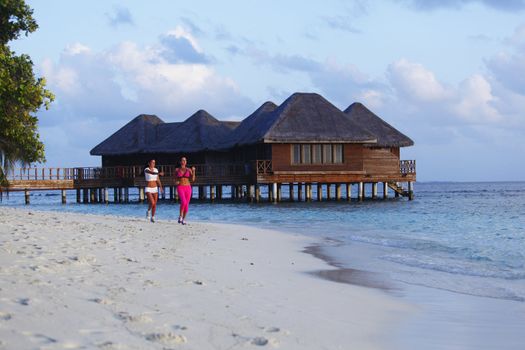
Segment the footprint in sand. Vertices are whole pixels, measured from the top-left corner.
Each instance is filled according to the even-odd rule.
[[[134,316],[126,312],[120,312],[116,314],[117,318],[118,318],[126,322],[141,323],[149,323],[153,322],[152,318],[144,314],[142,314]]]
[[[111,300],[102,298],[96,298],[88,300],[102,305],[110,305],[114,303]]]
[[[252,339],[251,344],[259,346],[264,346],[269,345],[273,347],[278,347],[279,345],[279,341],[276,339],[272,338],[268,339],[264,337],[256,337]]]
[[[7,321],[11,319],[12,318],[12,314],[11,314],[7,312],[1,312],[0,310],[0,320],[5,321]]]
[[[28,298],[21,298],[16,301],[19,304],[24,306],[28,306],[30,302],[30,299]]]
[[[22,332],[22,334],[26,336],[31,338],[34,342],[37,342],[45,344],[57,343],[58,341],[55,339],[42,334],[36,334],[29,332]]]
[[[128,348],[126,345],[122,344],[114,343],[110,341],[108,341],[97,345],[98,348],[104,350],[123,350]]]
[[[182,344],[187,342],[187,338],[185,336],[176,334],[169,332],[167,333],[155,333],[147,334],[145,337],[146,340],[153,342],[161,343],[161,344],[170,346],[171,345]]]

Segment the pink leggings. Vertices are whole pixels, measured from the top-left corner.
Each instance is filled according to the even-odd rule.
[[[180,201],[180,208],[181,210],[185,215],[188,211],[189,204],[192,194],[192,190],[191,185],[178,185],[177,187],[177,191]]]

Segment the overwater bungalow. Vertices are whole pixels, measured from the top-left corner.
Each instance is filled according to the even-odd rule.
[[[101,166],[92,168],[40,169],[23,169],[10,175],[9,190],[26,190],[26,203],[29,203],[29,190],[62,189],[62,202],[66,200],[65,189],[76,189],[78,202],[109,202],[108,192],[113,188],[114,202],[129,201],[129,188],[139,188],[139,201],[144,199],[144,180],[143,171],[149,159],[156,159],[158,168],[164,172],[163,182],[171,199],[176,199],[174,172],[182,155],[197,169],[197,179],[194,184],[200,198],[223,198],[223,187],[229,187],[232,198],[246,198],[252,201],[260,201],[262,192],[270,201],[291,200],[309,200],[344,199],[363,199],[367,193],[373,198],[378,197],[378,186],[382,185],[382,195],[386,198],[390,190],[397,196],[413,198],[413,184],[416,180],[415,160],[401,160],[401,148],[414,145],[412,140],[359,103],[352,103],[344,112],[316,93],[294,93],[281,104],[266,102],[241,122],[221,121],[201,109],[184,121],[167,123],[154,115],[140,114],[91,150],[91,155],[101,156]],[[289,192],[283,195],[282,188]]]
[[[183,122],[165,123],[158,117],[150,115],[140,115],[91,150],[90,154],[102,156],[102,168],[136,167],[134,185],[141,185],[140,171],[149,159],[155,158],[168,175],[166,183],[171,186],[169,175],[182,155],[186,155],[197,168],[198,184],[205,197],[208,186],[210,197],[223,192],[218,186],[231,185],[249,197],[258,197],[258,188],[262,185],[269,185],[268,195],[271,200],[281,200],[281,185],[286,184],[289,189],[289,198],[294,199],[294,186],[300,199],[312,199],[312,186],[317,186],[317,197],[320,201],[324,191],[330,197],[331,184],[335,185],[335,196],[340,198],[341,186],[346,185],[347,198],[351,196],[351,185],[356,183],[358,199],[364,197],[364,184],[372,184],[372,196],[377,196],[377,183],[382,183],[385,197],[389,186],[398,194],[412,198],[413,193],[412,184],[416,180],[415,161],[401,161],[399,148],[413,145],[413,141],[380,118],[360,103],[354,103],[343,112],[317,93],[295,93],[278,106],[272,102],[266,102],[241,122],[230,122],[220,121],[205,111],[200,110]],[[399,185],[406,182],[406,190]]]

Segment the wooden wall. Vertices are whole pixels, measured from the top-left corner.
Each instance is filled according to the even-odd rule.
[[[272,144],[272,165],[274,171],[363,171],[367,174],[375,175],[390,174],[399,174],[399,148],[372,148],[366,147],[361,144],[344,144],[344,155],[342,164],[291,164],[292,150],[292,144]]]
[[[377,175],[378,174],[399,174],[400,170],[399,165],[399,147],[393,148],[375,148],[363,147],[363,167],[367,174]]]
[[[292,150],[292,144],[272,144],[272,163],[273,171],[363,171],[363,146],[360,144],[344,144],[343,164],[291,164]]]

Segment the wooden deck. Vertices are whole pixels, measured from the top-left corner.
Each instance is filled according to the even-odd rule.
[[[414,195],[410,185],[416,181],[416,166],[415,161],[400,161],[398,172],[383,174],[371,174],[361,171],[273,171],[271,160],[259,160],[251,163],[239,164],[216,164],[196,165],[196,181],[192,184],[200,189],[209,186],[211,197],[214,192],[221,193],[219,187],[230,186],[237,188],[244,186],[248,188],[264,185],[279,185],[279,189],[282,184],[302,186],[339,184],[375,184],[379,183],[388,184],[397,193],[410,198]],[[25,191],[27,196],[28,191],[51,190],[77,190],[77,202],[80,197],[80,190],[105,190],[112,188],[116,194],[118,189],[142,188],[146,185],[143,173],[143,166],[121,166],[117,167],[88,167],[66,168],[20,168],[8,174],[9,187],[1,189],[5,191]],[[159,171],[165,173],[161,178],[163,186],[170,188],[170,193],[174,192],[172,187],[176,186],[174,173],[177,166],[173,165],[158,166]],[[408,183],[408,191],[402,188],[398,183]],[[256,190],[247,190],[251,195],[255,195]]]

